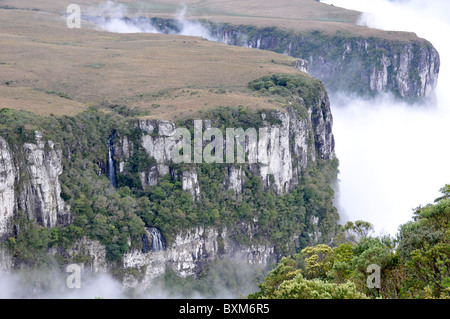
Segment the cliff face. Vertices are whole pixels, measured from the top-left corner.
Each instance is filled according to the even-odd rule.
[[[309,164],[315,162],[317,156],[325,160],[330,160],[334,158],[334,138],[332,132],[332,117],[328,98],[325,92],[321,92],[318,103],[308,109],[308,118],[301,118],[296,110],[290,107],[283,111],[275,111],[272,115],[279,120],[279,124],[273,125],[263,121],[264,125],[258,129],[262,128],[266,138],[260,135],[258,140],[252,140],[244,147],[248,153],[255,153],[256,163],[248,165],[250,170],[261,177],[266,188],[275,190],[277,194],[284,194],[297,185],[301,174]],[[169,164],[173,159],[173,151],[177,141],[172,137],[175,133],[176,127],[175,123],[163,120],[141,120],[135,124],[142,132],[142,146],[150,157],[155,159],[155,164],[138,173],[143,187],[156,185],[158,177],[162,177],[167,174],[181,174],[182,188],[191,194],[194,199],[200,200],[200,191],[197,174],[195,167],[179,172],[170,170]],[[232,164],[222,182],[237,194],[241,193],[243,189],[245,174],[240,166]],[[128,159],[132,156],[132,151],[135,147],[127,136],[121,136],[115,147],[115,153],[118,157],[120,172],[125,173],[124,168]],[[209,128],[211,120],[202,120],[202,127]],[[226,138],[223,142],[223,150],[226,146]]]
[[[60,196],[61,188],[59,181],[59,176],[62,172],[61,150],[57,149],[52,141],[44,141],[40,132],[35,132],[35,143],[16,144],[13,150],[4,139],[0,137],[0,211],[0,238],[4,238],[11,233],[12,229],[11,219],[20,211],[32,220],[45,227],[55,227],[58,223],[67,224],[70,220],[70,208],[64,202]]]
[[[39,226],[32,229],[43,236],[42,244],[33,254],[56,255],[67,263],[82,263],[84,271],[96,272],[113,271],[120,274],[125,285],[132,287],[145,286],[169,267],[182,277],[199,275],[210,262],[224,257],[235,258],[251,264],[265,265],[275,261],[286,253],[319,241],[330,242],[337,215],[332,203],[332,191],[323,177],[311,176],[319,171],[324,175],[336,173],[332,165],[335,159],[332,129],[333,119],[326,90],[317,80],[302,75],[296,80],[305,80],[315,88],[304,98],[292,92],[284,109],[259,111],[234,108],[215,109],[195,122],[201,125],[203,134],[218,127],[224,135],[222,145],[224,150],[231,141],[226,138],[226,128],[244,132],[253,129],[258,133],[256,140],[250,139],[244,144],[245,160],[242,164],[236,161],[225,163],[206,164],[202,162],[174,164],[173,151],[178,140],[173,137],[177,128],[192,127],[191,120],[175,121],[126,118],[118,123],[119,117],[91,110],[75,118],[47,119],[43,122],[47,127],[45,138],[40,132],[13,130],[0,139],[0,270],[16,267],[25,261],[19,258],[28,245],[35,243],[34,238],[19,235],[24,228],[13,224],[14,217],[23,217]],[[155,229],[164,240],[160,250],[151,248]],[[110,176],[117,176],[117,184],[107,184]],[[205,148],[211,140],[204,138],[200,147]],[[276,218],[282,218],[285,223],[278,223]]]
[[[300,183],[301,176],[308,166],[315,165],[318,159],[328,161],[334,158],[334,140],[332,132],[332,117],[326,92],[322,90],[318,97],[317,104],[309,106],[306,117],[302,117],[294,107],[287,107],[285,111],[272,111],[272,120],[277,119],[276,124],[265,121],[269,114],[261,113],[263,126],[259,128],[266,133],[267,137],[246,144],[245,149],[249,154],[256,149],[257,162],[252,164],[229,164],[221,181],[225,189],[238,196],[243,194],[247,170],[260,177],[265,189],[280,195],[287,193]],[[122,267],[125,271],[124,283],[129,287],[146,286],[153,279],[164,273],[167,266],[171,267],[180,277],[197,276],[207,264],[216,259],[223,257],[237,258],[252,264],[265,265],[278,259],[278,253],[270,240],[252,240],[261,235],[257,219],[252,222],[244,222],[233,227],[200,226],[176,233],[165,250],[156,251],[149,249],[139,250],[135,249],[125,254]],[[182,190],[190,194],[196,203],[203,200],[196,164],[189,164],[187,168],[181,170],[172,166],[173,152],[177,140],[173,138],[177,127],[174,122],[163,120],[139,120],[133,125],[141,131],[140,145],[136,145],[131,136],[119,135],[114,146],[120,174],[127,175],[128,162],[140,146],[154,162],[138,173],[142,187],[157,185],[160,178],[168,175],[174,180],[180,180]],[[311,243],[321,240],[321,227],[318,216],[306,221],[312,231],[310,235]],[[236,229],[244,236],[249,239],[249,243],[243,244],[236,240]],[[211,129],[211,119],[199,122],[205,130]],[[299,234],[294,234],[292,242],[286,244],[297,246]]]
[[[165,273],[166,267],[170,267],[178,276],[183,277],[191,276],[194,277],[201,273],[205,266],[216,259],[224,256],[254,265],[259,265],[263,266],[276,261],[276,257],[273,245],[269,243],[245,246],[239,244],[232,239],[233,234],[233,230],[225,228],[206,227],[200,226],[189,230],[177,233],[172,243],[164,250],[156,251],[152,250],[145,252],[135,250],[126,254],[123,259],[123,268],[126,274],[123,279],[125,286],[130,287],[148,287],[152,280]],[[256,233],[255,225],[250,225],[243,223],[236,227],[245,228],[246,233],[250,236]],[[135,273],[139,273],[138,277]]]
[[[212,34],[218,41],[228,44],[274,51],[303,59],[308,62],[308,72],[315,77],[323,81],[330,91],[337,90],[371,95],[383,92],[390,92],[399,97],[413,101],[418,99],[430,97],[437,84],[440,62],[439,54],[435,48],[428,42],[419,38],[414,41],[387,40],[373,37],[365,38],[337,32],[334,36],[317,31],[301,34],[270,28],[259,29],[249,26],[222,25],[206,23]]]
[[[362,36],[344,31],[337,30],[334,34],[318,31],[295,32],[279,29],[275,27],[258,28],[250,25],[236,25],[219,23],[203,20],[197,22],[206,29],[204,33],[209,32],[208,39],[232,45],[273,51],[301,59],[301,63],[296,63],[295,67],[303,71],[307,70],[310,74],[323,82],[329,91],[343,91],[368,96],[386,92],[391,93],[404,100],[413,102],[425,99],[431,96],[437,84],[440,62],[439,54],[430,42],[418,37],[406,36],[407,40],[403,40],[370,36]],[[137,25],[148,24],[153,26],[156,31],[163,33],[180,33],[183,29],[182,22],[173,19],[153,18],[138,17],[140,18],[124,18],[124,23]],[[102,19],[95,17],[84,17],[90,22],[101,23]]]
[[[8,231],[10,227],[9,223],[14,213],[16,205],[16,199],[14,187],[15,181],[15,167],[13,163],[12,156],[8,143],[4,139],[0,137],[0,238],[5,235]]]

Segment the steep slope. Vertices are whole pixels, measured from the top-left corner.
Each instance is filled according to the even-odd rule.
[[[0,38],[6,49],[2,57],[5,81],[0,85],[8,99],[3,100],[0,112],[0,192],[1,268],[7,269],[54,264],[61,268],[70,263],[79,263],[85,271],[110,271],[128,286],[146,285],[168,267],[181,276],[197,276],[211,262],[223,257],[243,259],[248,263],[265,265],[310,243],[331,241],[338,226],[331,185],[337,173],[330,107],[327,93],[321,82],[294,68],[299,63],[296,59],[271,52],[235,47],[188,37],[154,34],[116,35],[91,29],[68,30],[56,14],[17,9],[0,9],[3,32]],[[249,130],[266,133],[244,146],[244,162],[218,163],[199,162],[175,163],[171,147],[176,143],[171,136],[176,128],[184,128],[194,136],[196,121],[200,121],[203,135],[215,127],[223,133],[223,147],[232,143],[225,138],[226,128]],[[30,92],[23,100],[13,98],[18,89]],[[70,106],[70,110],[48,107],[55,101]],[[202,150],[212,142],[206,137],[200,142]],[[256,163],[248,160],[256,154]],[[242,143],[236,136],[235,144]]]

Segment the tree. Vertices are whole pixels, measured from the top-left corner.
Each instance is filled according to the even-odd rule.
[[[447,184],[441,191],[444,196],[433,204],[429,204],[423,207],[417,208],[414,213],[414,221],[401,226],[399,237],[399,246],[398,250],[403,262],[405,263],[406,279],[401,292],[402,296],[409,298],[446,298],[450,297],[450,198],[445,198],[445,191]]]
[[[284,281],[273,293],[273,299],[367,299],[367,296],[358,291],[354,283],[348,282],[341,284],[329,283],[318,279],[308,280],[303,277],[301,273],[297,273],[293,279]]]
[[[284,281],[293,279],[300,271],[297,264],[295,260],[289,257],[283,257],[278,264],[276,268],[269,272],[265,279],[263,283],[259,284],[260,291],[249,295],[249,299],[257,299],[261,298],[274,299],[276,292],[278,288]]]
[[[313,247],[308,247],[304,248],[301,252],[305,258],[306,267],[305,274],[308,279],[317,278],[326,279],[328,271],[330,271],[333,265],[334,259],[334,252],[332,248],[324,244],[320,244]]]
[[[445,186],[440,189],[440,193],[443,195],[435,199],[435,202],[437,202],[441,200],[450,198],[450,184],[446,184]]]
[[[369,236],[373,233],[374,228],[372,224],[368,222],[359,220],[358,220],[354,223],[350,221],[348,221],[343,227],[345,239],[350,242],[356,244],[361,240]]]

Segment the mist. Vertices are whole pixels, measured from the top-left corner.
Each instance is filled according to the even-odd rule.
[[[142,286],[132,287],[126,287],[122,282],[105,272],[95,272],[81,271],[81,288],[68,288],[67,281],[71,273],[67,273],[58,266],[49,266],[37,268],[24,267],[10,271],[0,270],[0,299],[135,299],[232,299],[244,297],[259,290],[257,285],[264,280],[269,268],[256,265],[251,265],[245,261],[237,258],[219,258],[209,264],[198,278],[191,277],[181,278],[171,268],[167,267],[165,273],[152,280],[150,285],[146,284]]]
[[[151,24],[149,19],[125,20],[126,17],[132,16],[127,7],[120,3],[108,0],[97,7],[90,7],[85,12],[87,16],[94,16],[98,17],[95,22],[102,30],[118,33],[161,33],[161,31],[155,26]],[[193,36],[202,37],[211,41],[216,41],[207,28],[203,27],[200,22],[188,20],[186,17],[190,15],[188,9],[185,4],[180,4],[179,10],[176,13],[176,20],[180,30],[176,32],[172,30],[167,30],[169,34],[175,34],[187,36]],[[149,18],[148,13],[144,13],[143,11],[139,11],[140,17]]]
[[[33,269],[26,267],[19,270],[9,271],[0,271],[0,299],[93,299],[97,298],[114,299],[122,299],[127,298],[126,289],[124,289],[122,284],[107,273],[83,274],[82,279],[81,288],[68,288],[67,283],[67,279],[70,273],[66,273],[55,267],[41,268]]]
[[[399,225],[411,220],[414,208],[431,203],[440,195],[439,189],[450,181],[450,149],[447,144],[450,139],[450,95],[448,90],[450,82],[450,47],[447,38],[450,33],[450,2],[443,0],[428,1],[424,0],[396,1],[380,0],[329,0],[320,2],[364,12],[359,20],[359,24],[384,30],[413,32],[431,42],[440,54],[441,64],[435,99],[431,99],[424,105],[410,105],[398,101],[387,95],[371,99],[367,99],[330,92],[330,98],[334,122],[333,130],[336,141],[336,154],[340,161],[338,209],[343,222],[350,220],[366,220],[373,224],[377,233],[386,233],[394,236],[397,232]]]

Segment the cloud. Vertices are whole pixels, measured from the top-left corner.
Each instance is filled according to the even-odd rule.
[[[97,17],[92,21],[96,24],[103,30],[116,33],[163,33],[156,26],[152,24],[150,19],[127,19],[131,16],[126,6],[117,2],[108,0],[97,7],[92,7],[86,10],[86,16]],[[203,26],[200,22],[187,19],[188,10],[185,5],[181,5],[179,10],[176,14],[176,19],[179,29],[178,33],[174,30],[165,30],[163,31],[173,34],[202,37],[212,41],[216,40],[211,34],[208,29]],[[140,11],[133,14],[135,16],[146,17],[150,12]]]
[[[336,140],[336,152],[340,162],[340,176],[339,202],[345,216],[351,220],[362,219],[374,223],[377,232],[385,232],[395,235],[399,225],[412,219],[412,208],[432,202],[439,194],[438,190],[445,184],[450,182],[449,148],[450,132],[447,127],[450,122],[449,70],[450,52],[447,37],[450,31],[450,3],[444,0],[430,1],[419,0],[401,1],[373,0],[328,0],[323,2],[364,12],[358,23],[385,30],[406,31],[415,32],[418,36],[429,40],[440,53],[441,65],[438,85],[436,89],[437,102],[430,101],[427,105],[416,107],[396,101],[389,96],[367,99],[335,93],[330,94],[334,123],[333,128]]]
[[[36,269],[24,268],[10,272],[0,272],[0,299],[93,299],[97,298],[114,299],[120,299],[127,298],[123,285],[107,273],[86,274],[82,275],[81,288],[68,289],[66,281],[67,277],[71,274],[62,272],[56,268],[51,267],[43,269]]]

